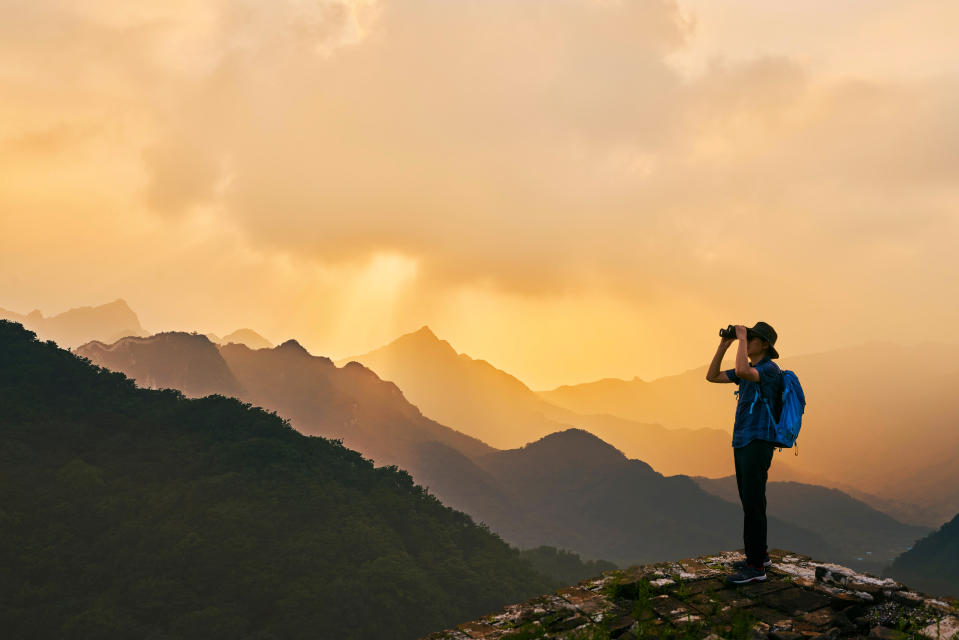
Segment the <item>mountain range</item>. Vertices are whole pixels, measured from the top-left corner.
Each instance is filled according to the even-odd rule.
[[[628,458],[620,450],[581,428],[565,428],[516,449],[499,450],[423,416],[394,383],[381,380],[374,372],[354,360],[338,368],[329,358],[311,355],[292,339],[272,349],[253,350],[239,344],[214,346],[205,336],[167,332],[150,338],[128,338],[109,346],[94,342],[75,349],[78,354],[156,387],[175,386],[189,395],[210,391],[209,378],[223,385],[223,391],[276,412],[303,432],[338,438],[381,464],[398,464],[447,504],[468,513],[520,547],[548,545],[623,564],[697,552],[710,546],[735,544],[741,537],[741,508],[704,491],[687,476],[665,477],[644,461]],[[855,543],[846,539],[847,532],[835,540],[826,537],[829,526],[809,527],[800,520],[770,519],[770,533],[794,548],[814,549],[819,556],[857,563],[843,551]],[[886,542],[893,547],[915,531],[902,525]]]
[[[582,414],[556,405],[542,398],[518,379],[486,362],[455,351],[448,341],[440,339],[425,326],[372,352],[334,361],[338,366],[353,361],[361,362],[385,379],[393,381],[424,414],[459,431],[470,434],[498,448],[516,448],[554,432],[572,427],[585,429],[614,445],[631,457],[642,459],[664,475],[689,474],[720,476],[728,473],[732,461],[730,432],[719,428],[673,429],[657,423],[635,421],[609,413]],[[819,478],[799,472],[788,463],[776,465],[776,478],[815,481]],[[716,452],[728,450],[729,456],[725,459]]]
[[[959,345],[926,342],[908,348],[891,342],[874,341],[836,350],[781,358],[778,364],[798,372],[809,399],[803,431],[795,449],[779,451],[770,471],[771,479],[835,487],[907,523],[936,528],[959,511],[959,470],[951,461],[959,446],[959,433],[953,426],[959,418],[959,402],[949,386]],[[353,360],[365,364],[382,378],[395,382],[411,402],[428,417],[498,448],[515,448],[556,431],[573,427],[586,429],[625,452],[627,456],[644,460],[664,475],[683,474],[716,478],[729,474],[732,458],[715,454],[729,444],[734,386],[704,383],[706,366],[652,381],[608,379],[535,393],[518,379],[486,362],[457,352],[425,326],[367,354],[336,360],[341,365]],[[26,315],[0,309],[0,315],[17,321],[64,346],[74,346],[93,339],[110,345],[123,335],[146,336],[146,332],[126,302],[120,299],[106,305],[76,308],[46,319],[38,309]],[[258,350],[271,344],[253,330],[242,329],[222,338],[209,334],[214,343],[236,342]],[[891,365],[927,372],[924,378],[894,378],[884,372]]]
[[[782,357],[777,364],[798,373],[808,401],[797,448],[778,451],[770,470],[770,479],[836,487],[906,522],[935,528],[959,511],[959,467],[951,462],[959,448],[959,397],[952,393],[951,382],[959,369],[959,345],[925,343],[908,348],[887,342],[873,342],[817,354]],[[706,366],[653,381],[610,379],[535,393],[514,377],[485,362],[459,353],[424,327],[371,352],[350,358],[364,363],[385,379],[392,380],[427,416],[499,447],[514,447],[561,428],[573,426],[589,430],[633,457],[642,459],[662,473],[712,477],[728,475],[732,465],[732,454],[718,455],[723,449],[730,450],[736,385],[705,382]],[[892,366],[925,372],[922,377],[895,377],[887,374]]]
[[[0,308],[0,318],[17,322],[36,333],[41,340],[53,340],[66,349],[96,340],[110,344],[126,336],[147,336],[152,334],[142,327],[136,314],[124,299],[117,299],[112,302],[100,305],[74,308],[48,318],[39,309],[23,314]],[[273,346],[268,340],[252,329],[243,328],[221,337],[211,333],[204,334],[213,342],[218,344],[239,343],[254,348],[268,348]]]
[[[253,349],[272,348],[274,345],[258,333],[251,329],[245,328],[235,331],[222,337],[212,333],[205,334],[213,343],[226,345],[232,343],[241,344]]]
[[[289,340],[271,349],[252,349],[242,344],[215,345],[204,335],[179,332],[165,332],[146,338],[124,338],[110,345],[94,341],[76,348],[74,352],[98,365],[122,372],[142,385],[151,388],[176,388],[189,397],[200,397],[213,393],[239,398],[277,412],[294,423],[302,433],[340,439],[347,446],[360,451],[380,464],[404,464],[409,462],[420,443],[440,442],[471,454],[493,450],[485,444],[424,417],[417,408],[405,400],[396,385],[380,380],[375,374],[357,362],[338,369],[327,357],[310,355],[296,340]]]
[[[86,306],[72,309],[50,317],[44,317],[41,311],[36,309],[26,314],[21,314],[0,308],[0,318],[18,322],[28,329],[35,332],[41,340],[53,340],[62,347],[70,348],[92,340],[99,340],[110,343],[127,336],[143,336],[148,334],[141,325],[136,315],[122,298],[112,302],[94,307]]]

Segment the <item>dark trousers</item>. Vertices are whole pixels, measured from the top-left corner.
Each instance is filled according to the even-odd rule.
[[[767,553],[767,534],[766,501],[765,493],[768,470],[770,466],[775,447],[774,443],[762,440],[752,440],[748,445],[734,449],[734,456],[737,484],[744,514],[743,535],[746,559],[748,563],[758,566],[763,562]]]

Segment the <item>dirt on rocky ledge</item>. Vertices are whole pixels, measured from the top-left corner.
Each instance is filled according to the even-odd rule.
[[[959,640],[959,601],[953,598],[938,598],[914,591],[889,578],[879,578],[835,564],[815,562],[809,557],[773,548],[765,581],[736,585],[725,583],[725,576],[733,572],[732,563],[745,558],[740,550],[608,572],[570,587],[505,608],[502,612],[427,636],[424,640],[520,640],[543,638],[571,640],[635,638],[778,640],[837,640],[841,638],[870,638],[876,640]]]

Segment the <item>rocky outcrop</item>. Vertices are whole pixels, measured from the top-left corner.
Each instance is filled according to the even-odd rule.
[[[614,638],[657,637],[766,640],[836,640],[844,638],[956,640],[959,636],[959,599],[934,597],[912,590],[889,578],[879,578],[834,564],[815,562],[809,557],[774,548],[766,580],[738,586],[725,583],[725,576],[732,572],[732,563],[745,557],[741,552],[728,552],[671,562],[664,562],[608,572],[599,577],[506,608],[503,612],[426,636],[426,640],[494,640],[514,638]]]

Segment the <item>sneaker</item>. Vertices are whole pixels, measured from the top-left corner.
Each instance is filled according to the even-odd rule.
[[[747,566],[735,574],[727,575],[725,581],[732,584],[745,584],[750,582],[766,580],[766,574],[764,566],[758,568],[751,566]]]
[[[747,566],[747,562],[744,560],[736,561],[731,564],[732,568],[738,570],[742,570]],[[764,561],[762,562],[763,567],[769,567],[772,563],[767,553]]]

